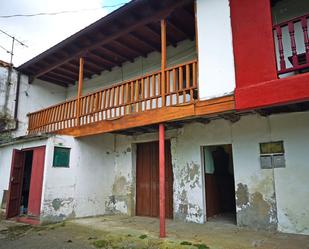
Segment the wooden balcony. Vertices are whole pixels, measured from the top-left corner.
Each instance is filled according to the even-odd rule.
[[[278,75],[292,72],[296,72],[301,73],[308,70],[309,66],[309,47],[308,30],[309,14],[304,15],[293,19],[273,26],[275,38],[276,51],[278,60]]]
[[[103,123],[105,121],[112,121],[116,122],[120,118],[134,114],[147,115],[151,115],[151,111],[164,108],[172,107],[187,106],[193,103],[198,96],[197,79],[197,60],[193,60],[182,64],[165,69],[165,83],[163,88],[161,84],[162,72],[160,71],[153,72],[131,80],[112,85],[96,92],[90,93],[79,98],[76,98],[29,114],[29,119],[28,130],[29,134],[40,133],[50,133],[68,130],[72,131],[93,124]],[[182,109],[177,109],[180,114]],[[66,134],[64,131],[60,133]]]

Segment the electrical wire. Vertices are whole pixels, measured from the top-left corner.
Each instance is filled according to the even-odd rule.
[[[106,5],[99,8],[86,9],[74,10],[67,10],[55,12],[44,12],[29,14],[22,14],[4,15],[0,15],[0,18],[8,18],[23,17],[27,17],[44,16],[51,16],[63,14],[73,13],[77,13],[81,12],[98,10],[104,8],[109,8],[118,7],[123,5],[127,3],[125,2],[121,3],[112,5]]]

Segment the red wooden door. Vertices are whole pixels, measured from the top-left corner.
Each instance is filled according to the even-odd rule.
[[[136,215],[141,216],[159,217],[159,142],[150,142],[148,143],[142,143],[137,145],[137,150],[136,189]],[[173,218],[173,178],[171,158],[170,145],[170,141],[165,141],[165,157],[166,179],[166,218]]]
[[[25,157],[24,152],[23,152],[19,150],[13,149],[12,161],[10,178],[9,189],[9,195],[7,208],[6,212],[6,216],[7,218],[11,218],[19,215],[20,209],[21,194],[22,188],[23,171],[24,167],[24,161]]]
[[[33,216],[39,216],[40,214],[41,201],[42,191],[43,177],[44,169],[45,151],[45,147],[39,147],[33,149],[33,155],[32,166],[31,177],[29,194],[28,209],[28,215]]]

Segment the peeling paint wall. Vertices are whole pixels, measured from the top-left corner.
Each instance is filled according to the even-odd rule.
[[[50,140],[49,146],[48,161],[52,162],[53,146],[58,145],[71,148],[70,168],[53,168],[51,164],[47,165],[44,186],[44,200],[42,204],[42,221],[51,222],[71,218],[109,214],[130,214],[132,205],[132,166],[131,155],[132,149],[130,144],[123,144],[122,137],[110,134],[95,136],[80,139],[64,136],[58,136]]]

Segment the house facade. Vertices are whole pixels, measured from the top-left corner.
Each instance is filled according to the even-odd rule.
[[[55,222],[74,218],[110,214],[160,217],[163,236],[165,218],[201,223],[220,218],[241,226],[309,235],[309,190],[308,186],[309,110],[309,48],[308,31],[309,7],[306,1],[276,0],[245,1],[241,0],[175,0],[158,1],[134,0],[15,69],[20,75],[11,88],[18,87],[16,112],[17,128],[9,131],[10,138],[0,143],[0,199],[5,200],[7,217],[33,223]]]

